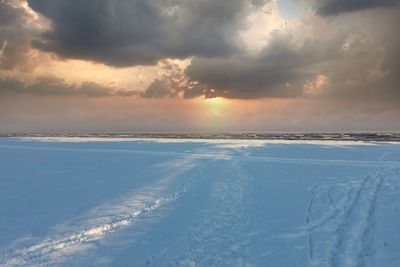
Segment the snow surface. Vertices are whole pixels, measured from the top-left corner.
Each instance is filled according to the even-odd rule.
[[[193,266],[400,266],[400,144],[341,141],[188,140],[160,139],[144,139],[30,138],[0,138],[0,266]]]

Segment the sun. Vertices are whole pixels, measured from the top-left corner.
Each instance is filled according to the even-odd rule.
[[[212,97],[200,96],[195,99],[205,107],[210,110],[210,109],[214,110],[215,109],[225,108],[230,102],[229,100],[223,97],[218,97],[216,96]]]
[[[206,98],[206,102],[211,103],[217,103],[218,102],[218,98],[216,97],[212,97],[214,98]]]
[[[224,106],[229,103],[228,102],[226,98],[222,97],[202,97],[202,102],[208,105],[209,106]]]

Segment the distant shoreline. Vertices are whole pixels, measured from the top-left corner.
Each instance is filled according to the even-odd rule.
[[[350,141],[396,141],[400,142],[400,133],[378,132],[374,133],[370,132],[361,133],[346,133],[344,132],[336,133],[268,133],[256,132],[258,133],[66,133],[0,133],[0,137],[7,138],[16,138],[20,137],[24,138],[61,137],[97,138],[139,138],[149,138],[180,139],[228,139],[251,140],[315,140]]]

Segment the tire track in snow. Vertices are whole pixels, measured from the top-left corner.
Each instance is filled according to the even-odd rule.
[[[377,202],[380,192],[386,181],[396,175],[395,168],[381,168],[372,170],[370,175],[364,180],[356,194],[354,200],[348,209],[347,215],[344,222],[339,229],[337,239],[337,245],[332,255],[331,262],[332,266],[363,266],[367,263],[367,259],[376,253],[373,243],[373,237],[375,226],[375,218],[374,218]],[[383,162],[390,154],[385,154],[378,158],[378,162]]]
[[[367,249],[369,238],[369,232],[373,227],[371,221],[375,208],[376,200],[383,181],[382,173],[378,173],[377,175],[367,177],[363,181],[357,192],[355,193],[351,203],[347,206],[342,214],[341,221],[338,227],[336,243],[331,254],[331,260],[330,262],[332,266],[363,266],[363,257],[368,253]]]
[[[250,227],[249,217],[247,213],[248,209],[250,193],[251,179],[243,170],[240,166],[238,161],[231,161],[227,167],[229,170],[225,177],[218,177],[215,183],[211,197],[212,206],[208,209],[203,211],[201,216],[202,220],[198,222],[191,232],[189,246],[181,255],[173,261],[172,265],[189,266],[244,266],[246,262],[246,248],[249,243],[248,235]]]
[[[346,184],[323,184],[313,188],[306,219],[306,226],[303,232],[308,234],[309,257],[311,265],[322,266],[362,266],[366,263],[366,259],[374,253],[374,249],[372,246],[373,233],[375,224],[374,217],[377,199],[386,178],[394,174],[389,170],[382,168],[370,170],[370,175],[358,182],[352,181]]]
[[[384,187],[388,187],[392,188],[395,184],[399,184],[398,174],[400,168],[386,168],[383,160],[386,158],[386,153],[383,157],[379,157],[376,165],[382,164],[382,168],[370,168],[369,173],[364,179],[357,179],[357,177],[342,177],[336,181],[325,182],[315,185],[311,189],[311,197],[307,207],[307,213],[304,226],[294,233],[287,233],[280,236],[286,238],[305,238],[308,245],[308,256],[310,261],[310,265],[317,266],[363,266],[368,263],[376,257],[377,250],[374,238],[374,234],[377,222],[375,217],[378,199]],[[348,180],[348,182],[342,182]]]
[[[60,264],[71,261],[72,257],[88,253],[96,248],[96,243],[106,238],[109,238],[111,234],[133,226],[141,221],[141,219],[150,216],[162,207],[172,203],[187,191],[189,186],[188,183],[183,183],[174,191],[168,193],[170,186],[178,176],[192,169],[196,166],[192,158],[181,159],[168,163],[171,172],[159,181],[153,184],[132,192],[113,201],[105,204],[94,209],[87,214],[68,223],[56,226],[56,230],[44,238],[40,239],[35,243],[27,242],[16,242],[7,248],[0,252],[0,265],[7,266],[48,265]]]
[[[170,246],[162,250],[160,254],[147,258],[146,265],[155,266],[245,266],[246,256],[246,248],[249,243],[249,239],[248,235],[250,227],[249,217],[247,213],[248,209],[251,183],[251,178],[245,174],[237,161],[227,162],[214,162],[218,164],[227,164],[221,166],[223,176],[216,176],[221,173],[206,178],[213,179],[213,186],[207,208],[199,213],[199,218],[187,235]]]
[[[376,175],[364,178],[361,183],[350,182],[347,186],[343,185],[336,187],[339,192],[337,198],[327,196],[332,187],[323,186],[314,188],[320,193],[314,193],[313,202],[319,202],[313,210],[307,215],[305,232],[308,233],[309,256],[312,265],[321,266],[358,266],[362,265],[363,257],[368,254],[368,247],[370,239],[370,234],[373,228],[372,217],[374,212],[376,199],[378,195],[383,179]],[[326,210],[321,212],[321,208]]]

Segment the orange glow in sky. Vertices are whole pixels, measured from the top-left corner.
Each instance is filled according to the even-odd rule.
[[[400,5],[384,5],[395,1],[379,1],[370,7],[363,3],[345,6],[332,1],[298,1],[301,5],[287,4],[293,0],[263,1],[246,0],[228,4],[232,12],[241,16],[224,16],[223,8],[210,13],[207,1],[168,1],[156,0],[146,5],[146,0],[134,1],[125,0],[91,7],[82,1],[72,4],[62,1],[0,0],[0,14],[7,14],[7,19],[0,26],[0,132],[105,131],[265,131],[308,130],[399,131],[400,71],[397,59],[400,38],[397,28]],[[147,14],[137,17],[139,2],[148,6]],[[320,13],[320,7],[330,7],[327,3],[337,6],[328,13]],[[62,18],[75,17],[87,25]],[[227,1],[215,0],[221,6],[227,5]],[[107,18],[107,23],[103,23],[102,18]],[[139,24],[144,27],[130,27]]]

